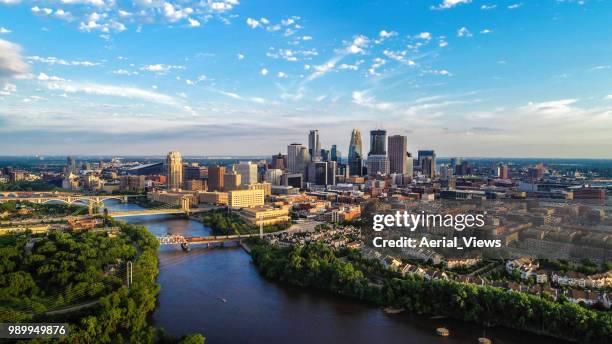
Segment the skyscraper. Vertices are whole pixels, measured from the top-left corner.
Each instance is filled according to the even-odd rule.
[[[317,185],[328,185],[328,169],[327,162],[321,161],[313,161],[308,164],[308,182]]]
[[[226,169],[224,166],[212,166],[208,168],[208,191],[223,191],[224,187],[224,176]]]
[[[433,174],[435,174],[436,166],[436,155],[434,150],[419,150],[418,153],[418,157],[419,165],[424,174],[425,174],[425,168],[424,161],[427,157],[431,157],[432,160],[431,165],[432,163],[431,170]]]
[[[241,174],[240,174],[235,171],[227,171],[223,176],[223,187],[224,191],[231,191],[240,189],[241,181]]]
[[[377,129],[370,132],[370,151],[368,156],[375,155],[386,155],[386,130]]]
[[[349,171],[350,175],[362,175],[363,154],[362,153],[362,140],[360,131],[357,129],[353,129],[351,135],[349,147],[348,159],[349,167]]]
[[[287,168],[287,156],[283,155],[279,152],[277,155],[273,155],[272,158],[272,168],[275,169],[279,169],[283,170],[283,169]]]
[[[434,178],[435,176],[435,161],[432,156],[425,156],[422,161],[421,163],[422,173],[429,178]]]
[[[311,161],[311,157],[307,148],[302,146],[301,146],[296,159],[296,173],[301,173],[305,176],[307,168],[309,162]]]
[[[309,134],[308,147],[308,151],[312,160],[318,160],[321,156],[321,146],[319,136],[319,131],[317,130],[311,130]]]
[[[389,163],[389,169],[391,173],[407,174],[408,172],[407,140],[407,136],[397,135],[393,135],[388,137]]]
[[[291,172],[296,173],[298,172],[303,173],[303,171],[298,171],[297,165],[297,161],[298,155],[302,147],[303,148],[304,148],[301,144],[297,143],[293,143],[287,146],[287,169]]]
[[[70,157],[67,157],[67,161],[66,174],[71,174],[69,173],[77,174],[76,161],[73,157],[68,156]]]
[[[341,162],[341,152],[337,149],[337,145],[333,144],[331,148],[331,154],[330,159],[331,161],[335,161],[339,163]]]
[[[369,155],[367,161],[367,173],[370,175],[376,175],[378,174],[385,175],[389,174],[389,161],[386,155]]]
[[[233,170],[241,175],[241,181],[240,185],[246,185],[258,182],[257,173],[257,164],[252,164],[254,163],[250,162],[241,162],[233,166]]]
[[[167,183],[168,189],[180,189],[182,185],[183,169],[182,162],[182,158],[180,153],[176,151],[172,151],[168,153],[166,160],[167,178]]]

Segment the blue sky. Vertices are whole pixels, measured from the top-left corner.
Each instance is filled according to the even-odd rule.
[[[423,1],[342,1],[136,0],[132,2],[101,0],[0,0],[0,154],[162,154],[171,149],[194,155],[256,155],[285,151],[289,142],[307,143],[308,129],[319,129],[324,148],[336,144],[346,153],[352,128],[360,128],[367,143],[370,129],[384,128],[391,134],[407,134],[410,150],[435,149],[439,156],[580,157],[612,157],[612,1],[582,0],[505,1],[449,0]]]

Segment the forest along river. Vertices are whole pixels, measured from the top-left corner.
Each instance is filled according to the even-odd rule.
[[[208,249],[193,246],[191,252],[183,252],[179,245],[161,247],[158,254],[160,271],[157,281],[161,286],[157,307],[153,315],[154,324],[164,328],[168,334],[178,336],[198,332],[206,335],[206,343],[338,343],[342,342],[359,343],[475,343],[484,333],[480,326],[450,319],[432,319],[407,313],[387,314],[379,308],[319,291],[283,285],[269,281],[260,276],[247,253],[239,247]],[[148,216],[116,218],[131,223],[145,225],[153,235],[177,234],[185,236],[211,236],[211,229],[196,221],[184,219],[171,215]],[[496,343],[559,343],[554,339],[503,328],[487,329],[486,335]],[[106,205],[111,211],[143,209],[139,205],[107,201]],[[451,336],[443,339],[435,334],[435,327],[444,326],[450,330]]]

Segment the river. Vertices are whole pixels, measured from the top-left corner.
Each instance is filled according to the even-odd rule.
[[[435,319],[403,313],[390,315],[385,313],[379,308],[319,291],[288,286],[269,281],[261,277],[252,263],[248,254],[239,247],[211,249],[193,247],[190,253],[183,252],[178,246],[162,246],[158,254],[160,271],[157,281],[161,286],[157,307],[153,315],[154,324],[164,328],[168,334],[178,336],[198,332],[206,335],[206,343],[345,343],[476,343],[478,337],[483,336],[483,327],[450,319]],[[161,215],[153,216],[118,218],[130,223],[142,224],[155,235],[178,234],[189,236],[210,236],[211,230],[196,221]],[[557,340],[502,328],[487,329],[487,336],[495,343],[559,343]],[[112,210],[141,209],[136,205],[107,201],[107,207]],[[446,326],[452,335],[446,338],[438,337],[434,329],[439,326]]]

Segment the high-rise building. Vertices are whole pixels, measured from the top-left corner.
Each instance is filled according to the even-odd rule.
[[[360,131],[357,129],[353,129],[351,135],[349,147],[348,159],[349,167],[349,171],[350,175],[356,175],[361,176],[362,174],[363,159],[362,146],[362,140]]]
[[[308,147],[308,153],[309,153],[312,160],[318,160],[321,156],[321,147],[319,135],[319,131],[317,130],[311,130],[309,134]]]
[[[268,169],[264,174],[264,181],[269,183],[273,185],[281,185],[281,178],[283,174],[282,170],[280,169]]]
[[[406,152],[407,160],[407,165],[405,176],[411,178],[413,177],[414,170],[413,165],[413,158],[411,153],[410,152]]]
[[[75,174],[79,171],[77,171],[77,167],[76,160],[72,157],[68,156],[67,159],[66,174],[70,174],[71,173]]]
[[[120,190],[134,192],[140,192],[144,191],[145,187],[145,175],[124,175],[120,177]]]
[[[309,163],[311,160],[311,158],[307,148],[302,146],[299,152],[296,161],[297,159],[296,166],[296,171],[294,172],[305,174]]]
[[[212,166],[208,168],[208,191],[223,191],[224,185],[224,176],[226,169],[224,166]]]
[[[311,161],[308,166],[308,182],[317,185],[328,185],[328,169],[327,162],[321,161]]]
[[[287,168],[289,172],[298,173],[303,173],[303,171],[299,171],[297,166],[298,160],[298,156],[302,148],[304,148],[302,144],[297,143],[293,143],[287,146]]]
[[[172,151],[168,153],[166,160],[167,182],[168,189],[180,189],[182,186],[183,169],[182,162],[182,158],[180,153],[176,151]]]
[[[368,156],[375,155],[382,155],[386,156],[386,145],[387,141],[386,136],[386,130],[377,129],[370,132],[370,150]]]
[[[283,155],[279,152],[277,155],[273,155],[272,158],[272,164],[271,164],[273,169],[278,169],[282,170],[287,168],[287,156]]]
[[[407,136],[397,135],[393,135],[388,137],[389,164],[389,169],[390,173],[398,173],[403,175],[408,173],[407,139]]]
[[[281,185],[286,186],[291,186],[299,189],[302,188],[303,182],[303,175],[300,173],[284,173],[281,178]]]
[[[339,163],[341,163],[341,152],[337,149],[337,145],[333,144],[331,148],[331,154],[330,159],[331,161],[335,161]]]
[[[386,155],[369,155],[367,161],[367,171],[369,175],[375,175],[379,174],[384,175],[389,175],[389,161]]]
[[[423,175],[433,179],[435,176],[435,161],[432,156],[425,156],[422,161],[422,165],[421,166]]]
[[[327,164],[327,185],[336,185],[336,176],[338,168],[338,163],[335,161],[328,161]]]
[[[331,155],[331,154],[330,150],[325,149],[321,149],[320,152],[321,160],[324,161],[330,161]]]
[[[223,187],[224,191],[231,191],[240,189],[241,181],[241,174],[235,171],[226,171],[223,177]]]
[[[256,183],[258,181],[257,176],[257,164],[253,164],[252,162],[241,162],[238,164],[233,165],[233,170],[241,175],[241,185],[247,185],[252,183]]]
[[[500,164],[498,167],[497,174],[500,179],[509,179],[509,174],[508,165],[504,164]]]
[[[434,150],[419,150],[418,152],[418,156],[419,166],[425,175],[424,169],[425,169],[424,165],[424,161],[427,157],[431,157],[432,161],[431,172],[432,170],[435,175],[436,165],[436,155]]]

